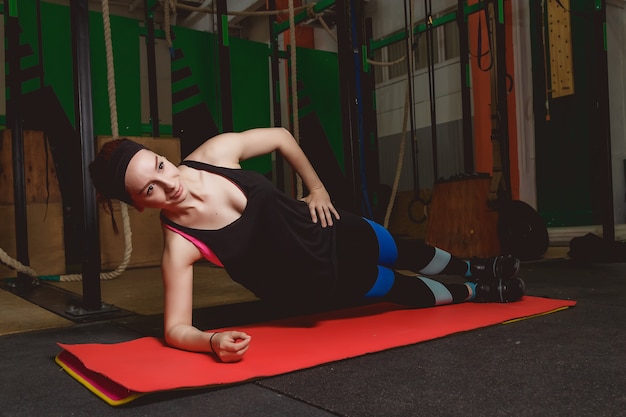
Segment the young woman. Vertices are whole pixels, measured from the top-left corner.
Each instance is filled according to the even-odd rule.
[[[166,342],[174,347],[186,350],[215,353],[223,362],[239,361],[250,345],[250,335],[236,331],[216,333],[204,332],[192,326],[192,296],[193,264],[203,258],[225,268],[231,278],[240,283],[262,299],[286,305],[319,304],[330,300],[351,302],[368,298],[400,303],[409,307],[424,307],[468,301],[501,302],[516,301],[523,297],[524,283],[518,276],[519,260],[508,256],[480,260],[464,261],[440,249],[417,243],[396,242],[387,230],[372,221],[335,208],[328,193],[307,158],[290,133],[283,128],[261,128],[239,133],[225,133],[210,139],[194,151],[178,166],[131,140],[121,139],[108,142],[90,165],[90,173],[101,203],[110,209],[112,199],[121,200],[141,210],[147,207],[160,209],[164,235],[164,249],[161,266],[165,292],[164,328]],[[300,201],[287,197],[260,173],[240,169],[240,161],[277,150],[301,177],[309,194]],[[467,279],[466,283],[446,284],[424,277],[438,274],[458,275]],[[395,270],[409,270],[417,272],[415,276],[403,275]]]

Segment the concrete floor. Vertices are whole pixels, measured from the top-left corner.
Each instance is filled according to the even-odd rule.
[[[134,301],[124,305],[126,316],[78,324],[56,314],[33,315],[32,311],[43,309],[13,295],[0,292],[4,320],[8,316],[37,324],[18,331],[6,331],[6,322],[0,321],[2,356],[0,360],[0,416],[173,416],[356,416],[619,416],[626,414],[626,263],[581,263],[550,254],[549,259],[523,263],[521,272],[530,295],[577,300],[575,308],[506,325],[493,326],[271,378],[226,387],[149,395],[121,408],[111,408],[59,369],[52,359],[60,350],[56,343],[116,342],[159,333],[162,317],[157,307],[136,307]],[[240,313],[238,320],[245,320],[251,301],[222,306],[215,300],[199,301],[195,312],[204,317],[221,317],[225,308]],[[148,300],[146,282],[134,278],[137,289],[125,288],[123,298]],[[6,299],[32,309],[20,311]],[[248,295],[233,288],[234,293],[245,301]],[[329,348],[329,342],[320,341],[320,349]],[[148,271],[154,287],[158,286],[152,272]],[[55,317],[46,326],[44,317]],[[262,318],[248,315],[251,322]]]

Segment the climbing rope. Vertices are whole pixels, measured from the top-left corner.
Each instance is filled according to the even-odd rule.
[[[38,276],[34,270],[28,266],[23,265],[23,264],[9,256],[4,250],[0,248],[0,260],[4,264],[11,268],[20,272],[34,277]]]
[[[293,134],[299,144],[299,129],[297,91],[297,76],[295,28],[295,12],[306,9],[309,17],[317,19],[320,24],[332,39],[337,43],[337,37],[324,20],[322,13],[314,13],[315,2],[304,6],[294,7],[293,0],[290,0],[288,10],[280,9],[281,10],[248,12],[226,11],[226,15],[245,16],[264,15],[268,16],[289,13],[290,42],[293,46],[290,51],[292,83],[291,87],[293,124]],[[387,226],[397,192],[401,172],[405,153],[409,101],[408,86],[405,101],[405,106],[403,122],[402,137],[395,178],[392,190],[392,196],[388,205],[385,220],[385,226]],[[172,47],[171,38],[170,15],[175,14],[177,9],[212,14],[217,14],[216,10],[210,7],[200,7],[180,4],[175,0],[162,0],[164,12],[164,24],[165,36],[169,47]],[[380,66],[390,66],[398,64],[406,59],[406,55],[390,62],[384,62],[368,59],[369,64]],[[301,179],[297,177],[296,192],[299,199],[303,195]],[[407,41],[413,44],[413,34],[411,29]],[[411,12],[414,7],[411,1]]]
[[[114,61],[110,23],[109,4],[108,0],[102,0],[102,13],[104,30],[105,48],[107,67],[107,79],[111,126],[112,136],[113,140],[119,138],[119,132],[117,114]],[[130,260],[132,252],[132,234],[127,204],[120,202],[120,206],[123,225],[125,247],[123,260],[119,266],[113,271],[100,274],[100,279],[105,280],[116,278],[125,270]],[[79,281],[83,278],[81,274],[61,275],[61,281]]]
[[[236,11],[226,11],[225,14],[239,16],[267,16],[288,13],[289,17],[290,57],[291,95],[292,128],[294,137],[297,143],[300,144],[300,134],[298,110],[297,79],[296,37],[295,12],[306,9],[309,16],[318,18],[324,27],[330,32],[330,30],[321,17],[321,14],[316,14],[313,10],[315,4],[311,4],[295,7],[293,0],[289,0],[287,10],[282,9],[270,11],[240,12]],[[216,9],[209,7],[203,7],[191,6],[184,4],[180,4],[175,0],[162,0],[164,15],[164,28],[166,40],[169,48],[172,49],[170,16],[175,14],[177,9],[212,14],[217,14]],[[298,176],[296,178],[296,196],[299,200],[303,195],[302,179]],[[336,36],[332,37],[336,42]]]
[[[119,137],[117,114],[114,66],[108,0],[102,0],[102,11],[104,28],[105,46],[107,66],[107,77],[111,124],[112,136],[114,140]],[[125,244],[124,257],[120,265],[113,271],[100,274],[100,279],[107,280],[118,277],[127,267],[131,257],[132,251],[132,234],[128,212],[128,206],[124,203],[120,201],[120,206],[122,218]],[[71,281],[78,281],[82,280],[82,274],[69,274],[57,276],[40,276],[33,268],[24,265],[18,261],[10,257],[4,250],[0,249],[0,261],[15,270],[21,273],[44,280],[50,280],[66,282]]]
[[[411,96],[410,92],[411,84],[410,79],[413,75],[413,69],[412,60],[409,59],[407,67],[407,79],[405,93],[405,97],[403,118],[402,133],[395,174],[390,197],[386,211],[385,217],[382,225],[387,229],[399,187],[399,181],[401,176],[406,149],[407,136],[408,130],[409,113]],[[407,26],[407,51],[412,51],[414,42],[413,31],[413,19],[414,3],[410,0],[409,23]],[[395,61],[400,62],[406,58],[408,54]],[[424,208],[426,215],[426,205]]]
[[[109,102],[112,139],[119,139],[119,132],[117,114],[115,78],[114,61],[110,23],[109,4],[108,0],[102,0],[102,11],[107,69],[108,98]],[[132,253],[132,233],[127,203],[119,202],[123,226],[125,250],[123,260],[114,271],[100,274],[100,280],[106,280],[113,279],[119,276],[128,266]],[[82,274],[69,274],[60,276],[60,281],[78,281],[82,280]]]
[[[109,4],[108,0],[102,0],[102,11],[107,69],[108,98],[109,102],[112,139],[119,139],[119,131],[117,115],[115,76],[112,40],[110,23]],[[119,266],[113,271],[100,274],[100,280],[106,280],[113,279],[121,275],[128,266],[132,253],[132,233],[127,203],[119,202],[123,226],[125,251],[123,259]],[[60,276],[60,281],[66,282],[71,281],[78,281],[82,280],[82,274],[68,274]]]
[[[177,9],[188,11],[210,14],[217,14],[217,10],[211,7],[192,6],[192,5],[178,3],[177,0],[161,0],[164,13],[164,26],[165,36],[167,43],[170,48],[172,47],[171,28],[171,16],[176,14]],[[224,14],[235,16],[269,16],[290,13],[294,13],[303,10],[308,10],[309,15],[316,15],[312,10],[314,9],[315,3],[305,5],[296,7],[295,8],[292,4],[289,9],[282,9],[250,12],[238,11],[233,11],[227,10]]]

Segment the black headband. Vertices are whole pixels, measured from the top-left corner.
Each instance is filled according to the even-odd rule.
[[[108,192],[108,197],[120,200],[128,204],[133,205],[132,199],[125,186],[125,176],[128,165],[130,161],[136,153],[143,149],[148,149],[144,146],[129,139],[122,139],[118,146],[112,154],[107,164],[107,171],[111,176],[110,186]]]

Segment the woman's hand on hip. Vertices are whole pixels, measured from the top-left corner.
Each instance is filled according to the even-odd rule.
[[[320,222],[322,227],[331,226],[333,225],[333,216],[338,220],[340,217],[332,202],[329,194],[323,186],[314,189],[305,197],[301,200],[307,203],[311,214],[311,217],[314,223]]]

